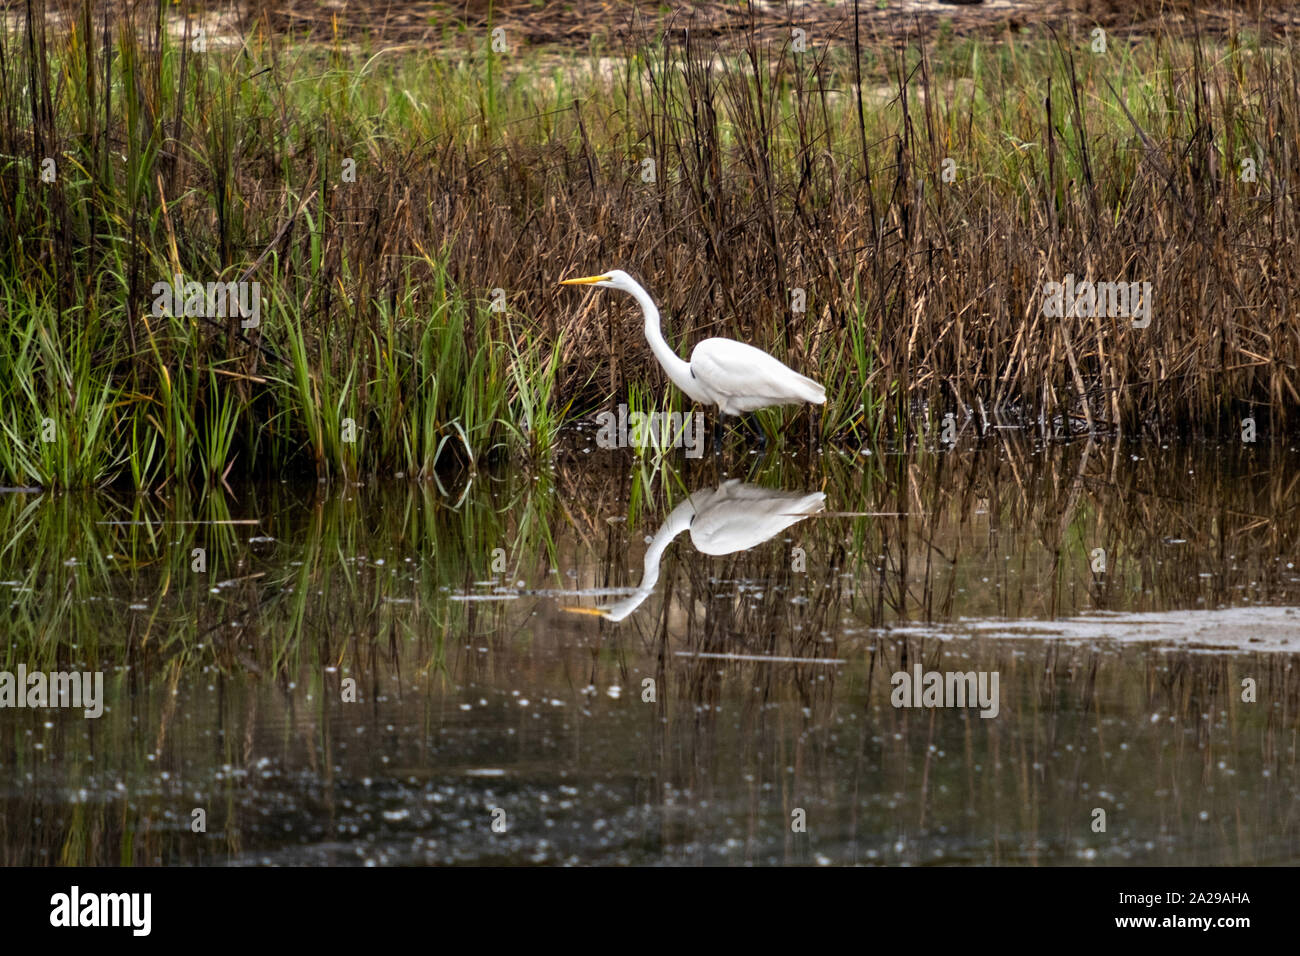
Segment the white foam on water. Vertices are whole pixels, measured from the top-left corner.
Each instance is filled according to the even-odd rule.
[[[1065,640],[1082,643],[1101,641],[1132,643],[1159,643],[1214,652],[1268,651],[1300,653],[1300,608],[1249,606],[1212,610],[1188,610],[1164,612],[1101,612],[1055,620],[1030,619],[1010,620],[964,618],[947,625],[909,625],[888,629],[888,634],[930,636],[944,639],[960,639],[969,637]]]

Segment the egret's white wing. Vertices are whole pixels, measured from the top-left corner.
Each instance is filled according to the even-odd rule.
[[[825,494],[821,492],[812,493],[779,491],[741,483],[732,478],[717,489],[692,495],[695,513],[690,526],[691,543],[702,553],[715,556],[728,554],[754,547],[807,517],[824,509]]]
[[[821,385],[791,369],[772,356],[750,345],[725,338],[709,338],[697,344],[693,351],[690,366],[693,375],[713,396],[721,411],[726,414],[737,415],[770,406],[806,402],[820,404],[825,401],[825,392]]]

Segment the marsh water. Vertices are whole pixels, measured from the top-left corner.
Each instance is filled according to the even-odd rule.
[[[1278,864],[1299,862],[1300,598],[1300,453],[1285,443],[1232,446],[1126,442],[1044,444],[1019,433],[966,446],[766,456],[731,448],[722,460],[611,453],[573,435],[552,462],[419,481],[397,478],[331,485],[294,481],[197,493],[61,495],[28,490],[2,493],[3,672],[102,672],[103,715],[53,706],[0,708],[0,862],[7,864],[249,865],[268,864]],[[898,689],[919,672],[996,674],[997,706],[898,706]]]

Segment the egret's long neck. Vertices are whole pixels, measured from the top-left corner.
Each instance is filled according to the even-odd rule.
[[[649,294],[638,285],[631,289],[631,293],[643,310],[645,326],[645,335],[657,359],[672,381],[679,387],[694,397],[697,390],[693,384],[691,371],[689,363],[680,358],[666,341],[661,331],[659,311]]]
[[[659,578],[661,562],[666,548],[675,538],[689,527],[697,510],[689,497],[673,510],[655,535],[645,553],[643,576],[635,592],[630,596],[605,608],[606,616],[612,621],[621,621],[633,612],[654,590]]]
[[[643,577],[638,589],[653,588],[658,580],[662,558],[667,547],[677,536],[687,529],[696,513],[694,504],[689,497],[677,505],[654,536],[645,554]]]

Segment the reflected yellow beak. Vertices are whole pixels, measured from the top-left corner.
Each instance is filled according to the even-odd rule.
[[[560,285],[583,285],[592,284],[608,280],[609,275],[598,275],[586,277],[569,279],[561,281]]]
[[[564,607],[559,609],[568,613],[604,617],[607,613],[603,610],[595,608],[573,607]]]

